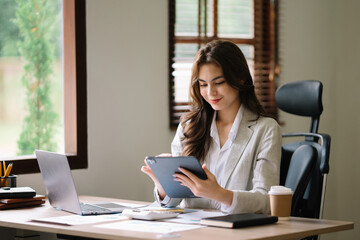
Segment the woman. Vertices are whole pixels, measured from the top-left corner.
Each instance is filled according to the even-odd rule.
[[[199,198],[183,199],[171,199],[167,197],[165,192],[148,165],[142,166],[142,171],[150,176],[155,184],[155,197],[162,206],[176,206],[181,202],[181,207],[200,208],[215,208],[227,213],[241,213],[245,212],[264,213],[270,213],[269,198],[267,193],[272,185],[278,185],[281,144],[281,136],[280,127],[274,119],[267,117],[255,95],[253,83],[245,57],[239,48],[233,42],[217,40],[209,43],[198,51],[192,70],[190,92],[191,110],[182,118],[171,146],[173,156],[196,156],[202,164],[208,178],[207,180],[201,180],[185,169],[180,169],[183,174],[174,174],[174,180],[189,188]]]

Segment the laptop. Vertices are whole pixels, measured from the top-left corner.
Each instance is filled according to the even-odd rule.
[[[79,200],[67,158],[65,154],[56,153],[39,150],[35,150],[35,153],[45,187],[48,198],[51,206],[57,209],[81,215],[91,215],[104,214],[121,213],[124,209],[129,207],[112,202],[86,203],[81,203]]]

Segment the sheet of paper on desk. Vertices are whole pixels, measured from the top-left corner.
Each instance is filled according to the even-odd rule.
[[[191,213],[180,214],[178,217],[164,220],[163,221],[179,223],[192,224],[200,224],[200,220],[203,218],[210,217],[214,217],[227,215],[227,214],[217,211],[210,211],[198,210],[200,211],[189,212]]]
[[[140,208],[147,207],[148,205],[133,203],[118,202],[114,202],[114,203],[124,206],[131,208]]]
[[[58,224],[67,225],[75,225],[90,224],[106,222],[111,221],[121,220],[128,219],[127,217],[123,216],[120,214],[113,214],[101,215],[85,216],[77,215],[72,215],[62,216],[56,217],[42,218],[36,219],[32,219],[32,221],[39,222]]]
[[[129,221],[123,221],[117,222],[98,225],[95,226],[95,227],[111,229],[122,230],[132,231],[145,232],[165,234],[195,229],[200,228],[205,226],[197,225],[181,224],[165,222],[153,221],[131,220],[127,220]]]

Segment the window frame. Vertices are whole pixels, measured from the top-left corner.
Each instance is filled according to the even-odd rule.
[[[213,40],[220,39],[233,41],[236,44],[246,44],[254,46],[254,78],[255,92],[264,108],[267,113],[277,119],[278,115],[277,108],[275,103],[274,96],[276,89],[276,81],[279,71],[277,52],[277,22],[278,0],[254,0],[254,38],[232,38],[218,37],[217,24],[218,20],[217,13],[217,6],[218,0],[213,0],[213,9],[215,10],[213,14],[214,23],[213,30],[213,36],[203,36],[199,33],[198,36],[175,36],[176,6],[176,0],[169,0],[168,4],[169,8],[169,60],[168,74],[169,84],[169,121],[170,129],[175,130],[178,125],[180,117],[183,113],[187,112],[189,107],[189,102],[175,102],[175,90],[174,77],[172,74],[174,70],[172,66],[174,62],[175,52],[175,43],[198,43],[199,45]],[[198,28],[200,32],[201,27],[199,23]],[[200,2],[205,0],[197,0]]]
[[[71,169],[83,169],[88,167],[87,125],[87,75],[86,52],[86,11],[85,0],[63,0],[64,30],[64,118],[65,140],[65,152],[68,157],[69,164]],[[19,156],[12,159],[0,159],[3,161],[13,163],[12,174],[27,174],[40,172],[36,158],[33,154],[29,156]]]

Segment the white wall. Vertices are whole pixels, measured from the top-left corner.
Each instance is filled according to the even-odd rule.
[[[360,239],[360,232],[358,228],[360,221],[360,212],[358,204],[360,199],[359,178],[355,173],[360,171],[359,157],[360,137],[359,119],[360,113],[357,103],[360,103],[360,96],[357,92],[360,86],[358,72],[360,65],[360,29],[358,25],[360,18],[358,11],[360,7],[360,1],[350,0],[291,0],[281,1],[280,32],[279,47],[282,71],[280,77],[280,84],[297,80],[314,79],[322,81],[324,85],[323,99],[324,111],[320,120],[319,132],[328,133],[332,138],[330,160],[330,170],[328,179],[324,214],[324,218],[355,221],[355,230],[325,235],[321,239]],[[309,122],[301,118],[282,113],[280,118],[285,121],[284,131],[301,131],[308,130]]]
[[[355,221],[355,235],[344,235],[341,239],[360,239],[360,231],[359,227],[360,221],[360,208],[358,204],[360,201],[360,162],[360,109],[358,105],[360,102],[360,96],[358,92],[360,88],[359,70],[360,64],[360,28],[358,24],[360,21],[360,16],[358,12],[360,8],[360,1],[352,0],[336,1],[336,52],[336,78],[334,82],[334,92],[336,115],[334,122],[336,130],[335,137],[333,143],[334,148],[333,169],[333,177],[330,183],[336,189],[330,191],[331,197],[334,196],[334,201],[330,202],[328,210],[328,216],[341,219],[350,219]],[[334,209],[333,213],[330,209]]]
[[[141,173],[140,168],[146,155],[152,155],[164,152],[169,152],[172,135],[169,129],[168,114],[168,74],[166,70],[168,61],[167,42],[167,0],[148,1],[144,0],[128,1],[109,0],[105,1],[87,1],[88,96],[89,161],[90,167],[88,171],[81,171],[77,176],[80,182],[86,182],[91,175],[90,184],[81,184],[81,193],[94,194],[144,200],[153,200],[152,183],[145,175]]]
[[[145,156],[169,151],[173,133],[168,128],[167,37],[167,0],[102,0],[88,0],[87,5],[88,127],[89,159],[89,169],[72,171],[80,194],[86,194],[143,200],[152,200],[152,182],[139,171]],[[279,84],[304,79],[320,79],[324,85],[324,111],[320,123],[320,132],[329,133],[332,137],[332,145],[330,160],[331,166],[326,197],[325,218],[355,221],[357,226],[360,222],[360,211],[358,206],[360,191],[358,183],[360,179],[355,173],[360,171],[359,159],[360,137],[359,107],[360,97],[357,93],[359,87],[358,70],[360,66],[360,29],[357,24],[360,20],[360,16],[357,12],[360,7],[360,1],[352,0],[281,0],[280,35],[279,48],[282,68]],[[281,113],[281,120],[285,121],[284,131],[308,131],[309,121]],[[41,193],[44,189],[39,173],[19,177],[19,184],[25,183],[32,186]],[[358,225],[355,230],[325,235],[321,239],[360,239]]]

